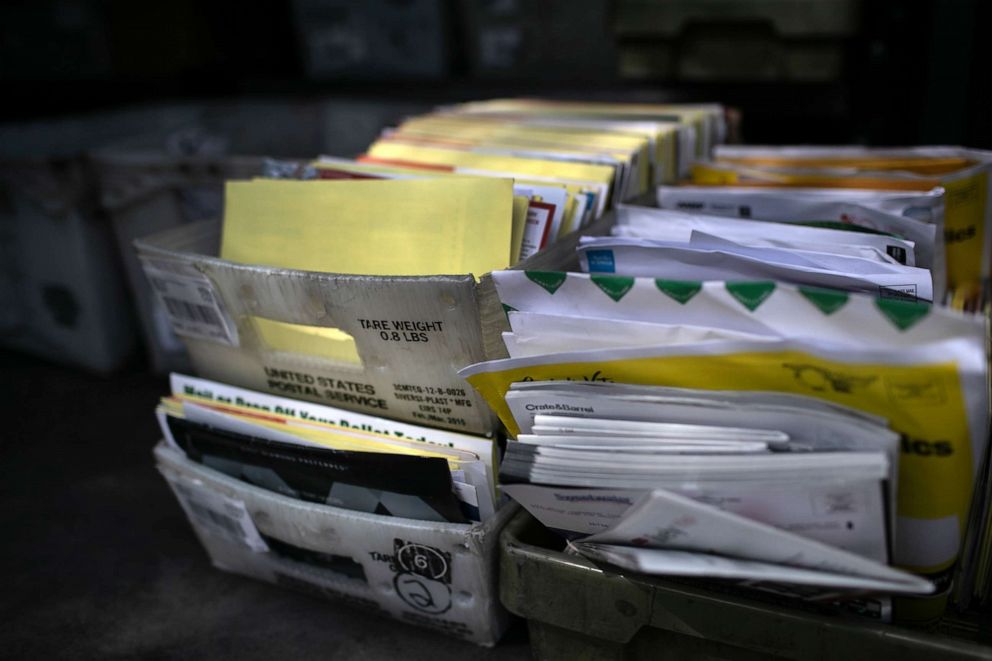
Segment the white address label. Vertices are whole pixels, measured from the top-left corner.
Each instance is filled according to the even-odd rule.
[[[161,304],[161,308],[168,317],[173,329],[177,334],[213,340],[234,346],[238,345],[237,329],[225,313],[209,278],[188,265],[162,260],[153,260],[145,258],[142,262],[145,273]]]

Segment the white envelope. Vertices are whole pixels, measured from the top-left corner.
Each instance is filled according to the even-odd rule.
[[[580,264],[584,272],[690,281],[709,280],[773,280],[873,294],[894,299],[933,301],[933,290],[930,272],[924,269],[837,256],[769,248],[748,248],[724,242],[711,242],[697,246],[670,242],[624,239],[612,237],[584,237],[578,249]]]

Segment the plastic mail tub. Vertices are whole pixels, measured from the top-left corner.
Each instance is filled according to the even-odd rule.
[[[712,660],[770,659],[868,661],[895,659],[904,661],[992,659],[992,631],[980,632],[976,627],[950,622],[942,624],[937,631],[926,631],[783,607],[766,601],[711,590],[692,582],[677,582],[601,569],[587,560],[560,552],[561,541],[523,510],[506,525],[500,540],[500,597],[508,610],[528,621],[533,655],[537,661],[582,661],[651,659]]]
[[[364,513],[301,501],[250,485],[188,460],[183,454],[162,442],[154,449],[157,466],[178,499],[213,564],[220,569],[354,605],[372,612],[486,646],[494,646],[508,625],[509,617],[498,601],[497,560],[499,530],[511,517],[516,506],[507,505],[488,523],[473,525],[429,522]]]
[[[72,118],[10,123],[0,126],[0,345],[36,354],[55,361],[101,372],[111,371],[123,365],[137,346],[135,329],[110,225],[100,209],[97,182],[86,155],[90,148],[137,133],[160,132],[188,118],[182,111],[156,113],[128,110],[79,116]]]

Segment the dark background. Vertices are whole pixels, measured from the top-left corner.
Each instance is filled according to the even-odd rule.
[[[915,1],[801,0],[676,1],[672,0],[262,0],[256,1],[8,0],[0,5],[0,81],[9,92],[0,108],[0,121],[34,119],[139,103],[251,97],[362,98],[377,102],[444,102],[500,95],[720,101],[741,109],[745,140],[757,143],[961,144],[992,148],[991,47],[980,31],[992,23],[992,6],[980,0]]]

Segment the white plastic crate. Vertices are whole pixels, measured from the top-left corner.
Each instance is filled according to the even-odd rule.
[[[498,598],[498,534],[517,508],[509,504],[485,524],[457,524],[429,522],[364,513],[301,501],[250,485],[188,460],[183,454],[162,442],[154,449],[158,468],[173,490],[214,565],[220,569],[348,603],[382,615],[485,646],[495,645],[510,621]]]
[[[140,108],[60,119],[0,125],[0,344],[43,356],[56,361],[107,373],[123,364],[138,345],[134,317],[120,268],[121,257],[114,244],[113,233],[100,206],[96,179],[87,154],[100,146],[142,136],[168,134],[195,119],[190,108],[164,107],[156,109]]]
[[[55,361],[103,372],[114,370],[127,359],[137,344],[130,306],[123,283],[110,229],[95,210],[95,190],[82,158],[13,160],[0,165],[0,342],[5,346],[33,353]]]

